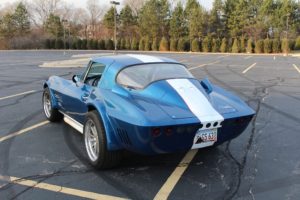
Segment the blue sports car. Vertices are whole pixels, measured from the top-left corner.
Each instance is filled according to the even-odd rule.
[[[121,151],[125,149],[131,151],[143,154],[160,154],[218,145],[234,138],[241,134],[248,125],[255,113],[248,105],[239,98],[221,88],[210,83],[208,79],[200,80],[196,79],[184,65],[172,59],[145,55],[114,55],[92,59],[82,74],[73,76],[72,80],[67,80],[53,75],[44,83],[43,104],[44,112],[48,120],[53,122],[63,120],[84,135],[84,141],[89,161],[97,168],[108,168],[117,164],[120,159]]]

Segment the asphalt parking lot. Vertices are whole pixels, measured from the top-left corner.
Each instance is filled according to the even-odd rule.
[[[0,199],[136,199],[163,199],[167,197],[171,199],[227,199],[288,199],[300,199],[300,59],[296,57],[275,55],[270,56],[264,55],[178,54],[162,54],[186,64],[195,77],[200,79],[207,77],[214,83],[236,94],[246,101],[257,113],[250,125],[241,136],[216,148],[200,149],[187,161],[183,159],[189,153],[185,152],[173,154],[153,156],[128,155],[117,168],[103,171],[94,170],[87,162],[81,135],[69,126],[63,123],[48,123],[43,113],[41,102],[43,83],[50,75],[57,75],[69,78],[73,75],[80,72],[83,68],[42,68],[38,66],[45,62],[50,61],[70,59],[72,55],[98,52],[90,52],[70,51],[64,55],[62,51],[0,51],[0,195]]]

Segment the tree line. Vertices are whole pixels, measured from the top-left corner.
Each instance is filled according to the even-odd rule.
[[[214,0],[212,10],[207,10],[196,0],[175,1],[165,0],[125,0],[125,5],[117,11],[118,49],[130,50],[177,51],[210,52],[229,52],[238,53],[243,52],[254,53],[272,53],[287,52],[291,50],[300,50],[300,2],[295,0]],[[77,16],[71,17],[62,15],[55,9],[46,16],[41,17],[40,27],[33,23],[29,7],[20,2],[13,12],[0,16],[0,37],[9,43],[3,48],[18,48],[18,45],[14,45],[30,35],[34,35],[35,43],[26,48],[36,48],[59,49],[67,48],[74,49],[113,49],[114,44],[113,37],[115,8],[102,9],[96,0],[88,0],[89,20],[78,21],[78,16],[85,16],[77,10]],[[50,0],[35,0],[46,2]]]

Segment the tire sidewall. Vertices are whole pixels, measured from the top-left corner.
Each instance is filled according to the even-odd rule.
[[[83,129],[84,133],[84,142],[86,154],[89,161],[93,166],[98,166],[102,164],[104,159],[105,159],[106,143],[105,130],[100,117],[99,116],[98,112],[94,111],[92,111],[87,114]],[[91,160],[87,152],[87,147],[85,141],[86,133],[85,131],[86,127],[86,123],[90,120],[92,120],[95,125],[97,131],[99,148],[99,152],[98,157],[95,161]]]

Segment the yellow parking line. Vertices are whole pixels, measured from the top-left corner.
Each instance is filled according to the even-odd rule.
[[[247,68],[241,73],[245,74],[247,72],[257,64],[258,63],[255,63],[253,64]]]
[[[297,73],[300,73],[300,69],[294,64],[293,63],[294,68],[299,72]]]
[[[166,200],[169,196],[172,191],[179,180],[197,153],[199,149],[195,149],[188,152],[184,157],[164,184],[154,198],[154,200]]]
[[[20,135],[36,128],[40,127],[49,123],[49,121],[44,121],[42,122],[41,122],[32,126],[26,128],[13,133],[7,135],[2,137],[0,137],[0,143],[13,137]]]
[[[192,70],[203,67],[208,65],[212,65],[220,62],[221,61],[217,61],[209,63],[199,65],[199,66],[189,68],[188,70]]]
[[[25,92],[12,95],[4,97],[0,97],[0,100],[2,100],[15,97],[23,95],[33,93],[37,91],[34,90],[29,91]]]
[[[70,188],[52,184],[44,183],[31,180],[23,179],[16,177],[8,177],[0,176],[0,179],[3,180],[8,181],[12,183],[21,185],[45,190],[75,196],[83,198],[92,199],[103,200],[124,200],[124,198],[101,194],[96,193],[77,189]]]

